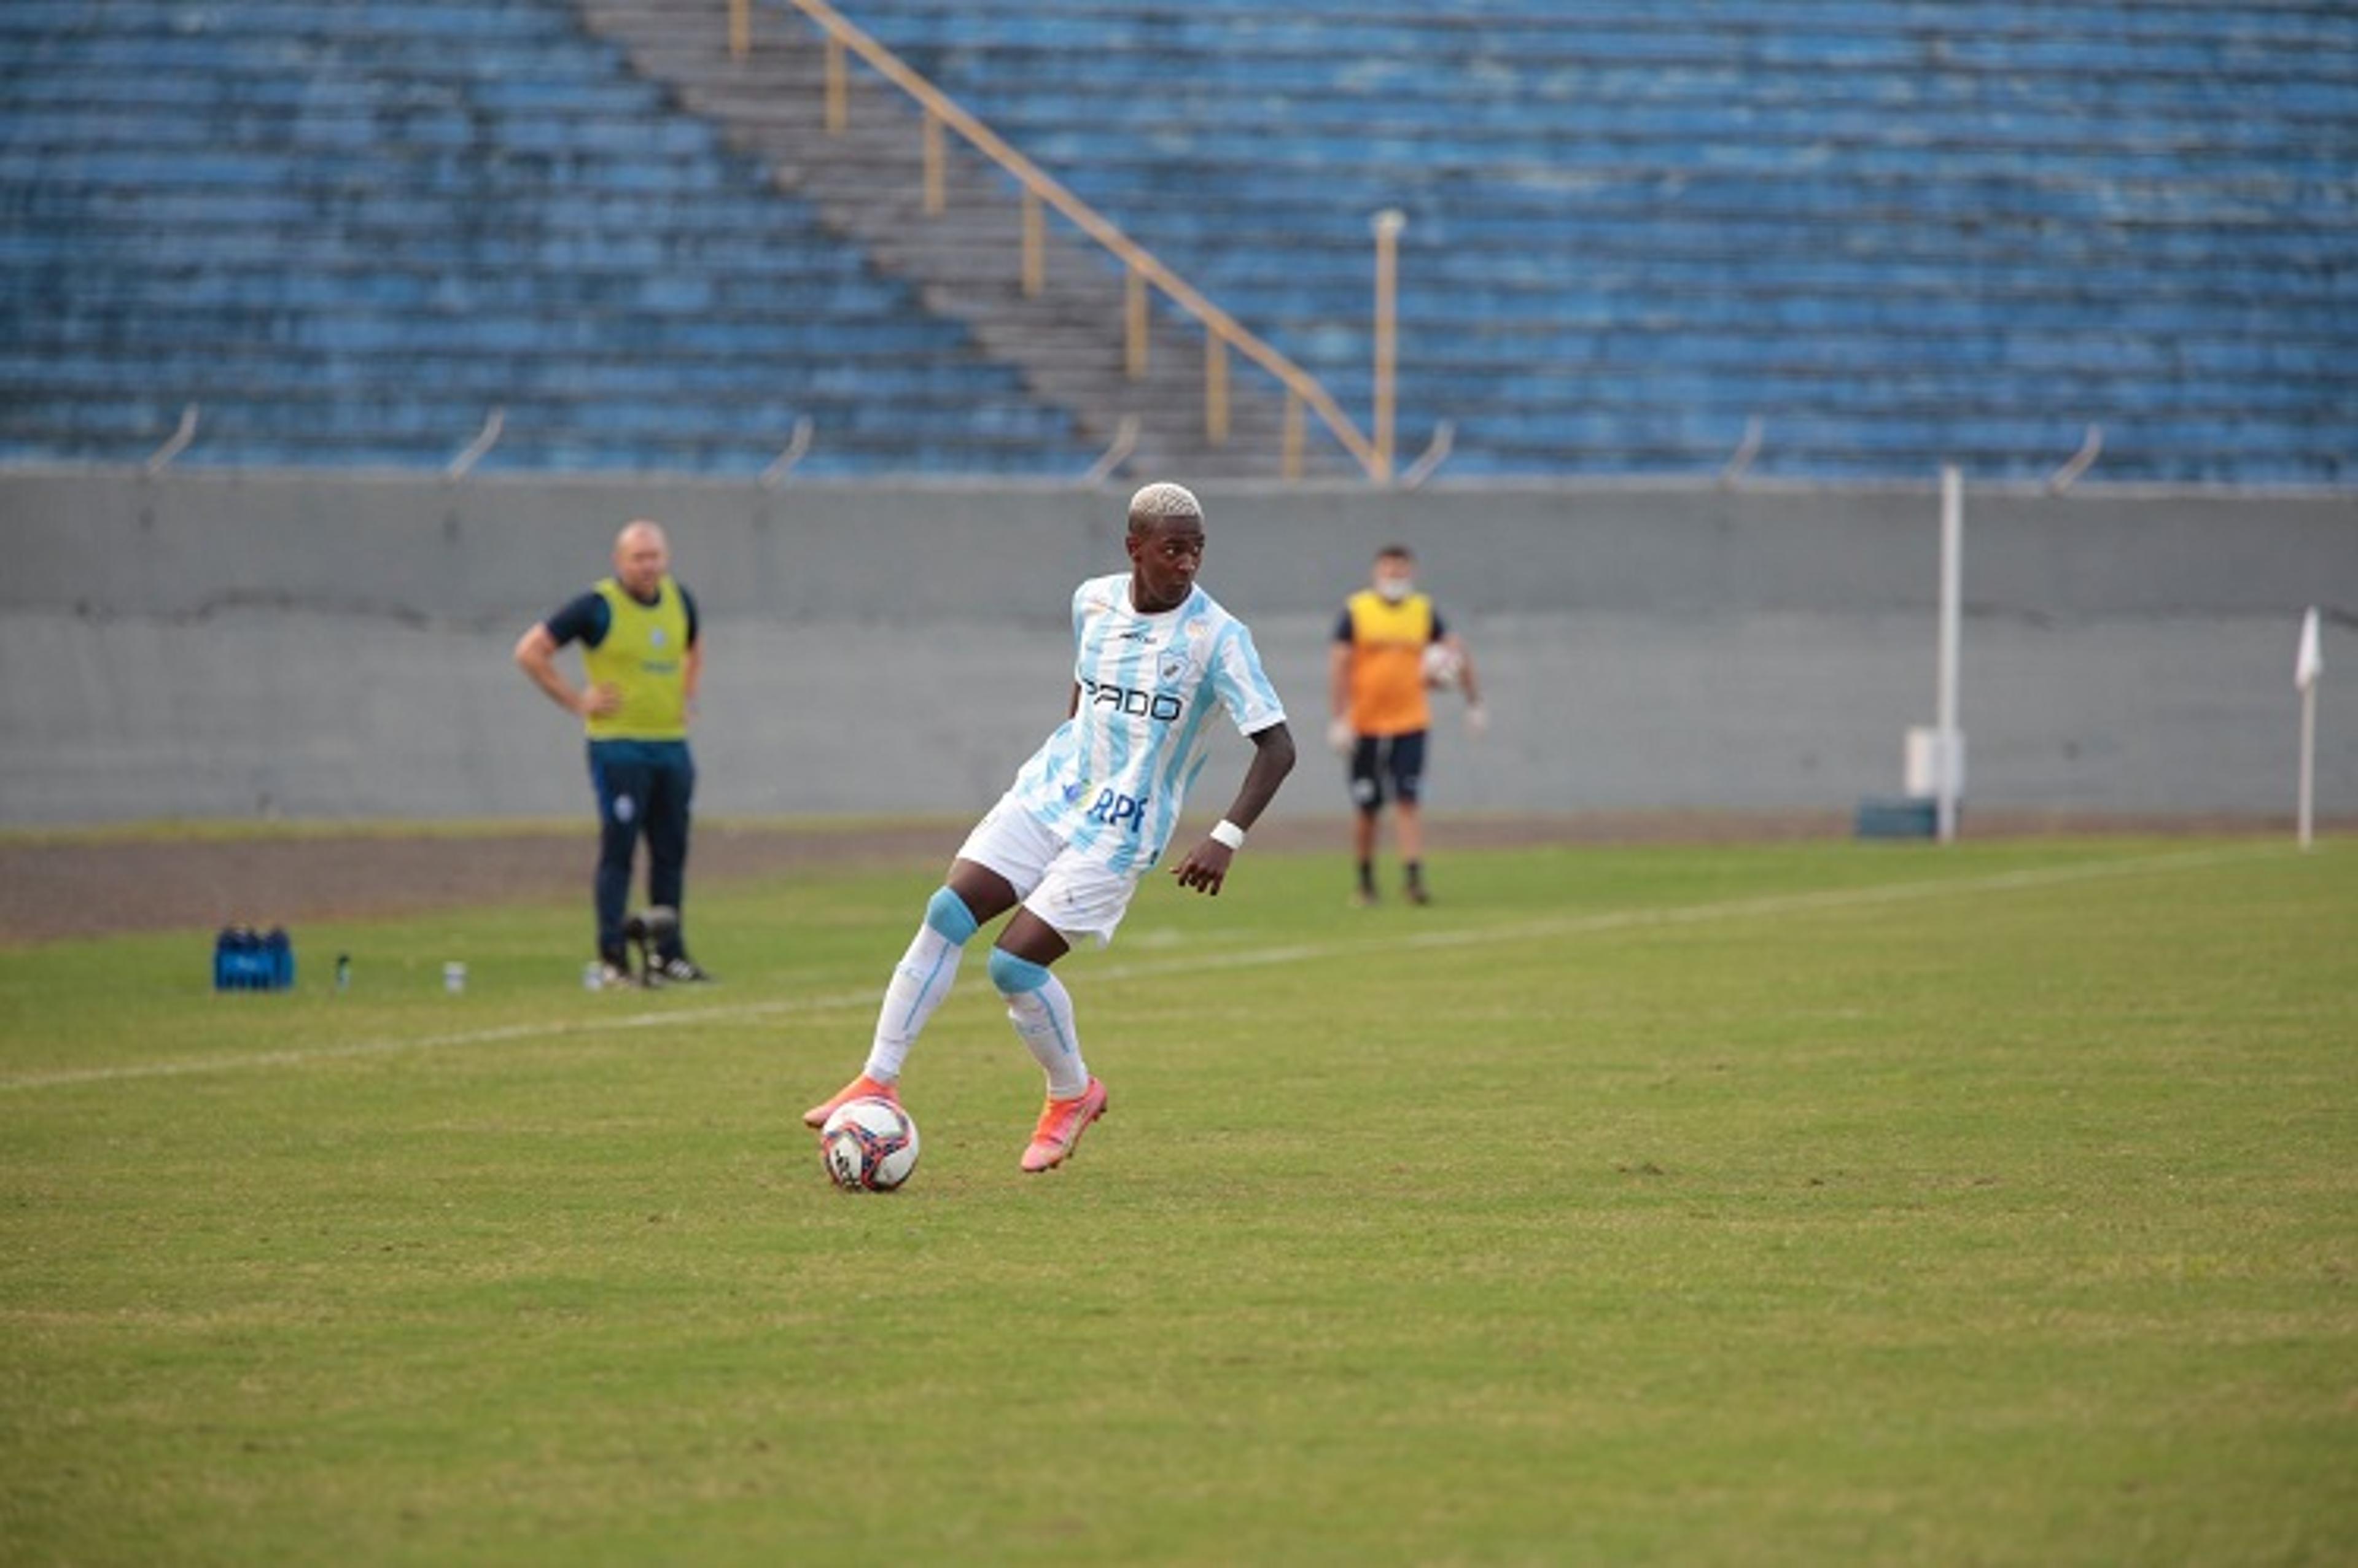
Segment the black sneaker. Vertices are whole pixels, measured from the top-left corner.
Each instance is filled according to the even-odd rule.
[[[665,983],[709,983],[714,981],[714,977],[683,954],[659,961],[651,973]]]

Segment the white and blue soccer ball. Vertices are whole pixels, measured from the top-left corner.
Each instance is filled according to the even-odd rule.
[[[900,1187],[913,1173],[920,1154],[920,1138],[914,1119],[899,1104],[879,1098],[861,1098],[846,1102],[827,1118],[819,1133],[823,1165],[836,1186],[849,1191],[889,1191]]]
[[[1460,687],[1464,673],[1464,662],[1458,651],[1447,643],[1435,642],[1426,644],[1422,656],[1423,677],[1427,687],[1437,689],[1453,689]]]

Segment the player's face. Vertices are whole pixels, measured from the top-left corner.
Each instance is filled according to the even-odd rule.
[[[668,568],[667,546],[663,535],[652,529],[635,528],[625,531],[615,550],[616,579],[626,590],[643,600],[655,593]]]
[[[1140,610],[1154,612],[1177,607],[1190,593],[1205,549],[1205,533],[1200,520],[1173,519],[1153,524],[1145,533],[1128,535],[1127,546],[1133,566],[1133,603]]]

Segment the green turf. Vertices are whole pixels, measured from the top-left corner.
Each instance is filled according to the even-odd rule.
[[[911,1187],[888,1198],[832,1192],[795,1116],[858,1066],[877,993],[934,881],[932,864],[700,896],[696,945],[724,987],[645,998],[583,993],[573,903],[297,932],[305,983],[294,997],[211,996],[203,935],[148,936],[0,954],[0,1561],[79,1563],[675,1562],[2338,1563],[2358,1556],[2358,859],[2342,840],[2305,857],[2257,842],[1571,849],[1448,858],[1433,909],[1347,910],[1337,860],[1249,856],[1217,903],[1150,886],[1114,948],[1063,966],[1114,1108],[1063,1173],[1017,1173],[1038,1086],[974,958],[906,1082],[926,1149]],[[326,983],[337,950],[354,956],[349,995]]]

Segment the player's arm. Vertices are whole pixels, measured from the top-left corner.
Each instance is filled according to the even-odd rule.
[[[1219,835],[1231,828],[1238,843],[1271,800],[1296,761],[1296,748],[1286,725],[1281,721],[1251,734],[1254,754],[1244,779],[1221,824],[1206,836],[1173,870],[1181,885],[1217,896],[1237,848]]]
[[[1350,640],[1339,636],[1329,643],[1329,719],[1327,733],[1329,745],[1336,751],[1347,753],[1352,746],[1353,735],[1349,722],[1350,680],[1354,649]]]
[[[578,717],[587,717],[590,712],[591,693],[577,690],[556,666],[555,658],[558,644],[545,623],[536,623],[525,633],[516,645],[513,656],[519,668],[557,704]]]
[[[687,626],[687,644],[682,664],[683,697],[686,714],[693,717],[697,710],[704,664],[704,645],[696,600],[683,589],[681,592]]]
[[[593,685],[577,690],[555,665],[556,654],[565,643],[585,633],[586,629],[576,624],[589,615],[584,601],[597,600],[594,594],[574,601],[548,620],[535,624],[520,639],[512,655],[518,667],[557,705],[578,717],[587,718],[612,711],[620,706],[621,691],[610,685]],[[604,635],[600,628],[590,640]]]
[[[1459,666],[1459,687],[1470,708],[1479,708],[1484,706],[1476,665],[1469,650],[1456,634],[1452,633],[1443,640],[1457,659]]]
[[[1488,726],[1488,717],[1475,664],[1468,650],[1454,633],[1443,640],[1458,660],[1457,686],[1466,703],[1464,717],[1465,726],[1468,733],[1477,737],[1485,733]]]
[[[1447,628],[1436,614],[1433,642],[1447,649],[1458,666],[1455,685],[1466,702],[1466,723],[1468,732],[1478,735],[1485,731],[1487,725],[1487,708],[1481,697],[1479,681],[1470,652],[1461,638]]]

